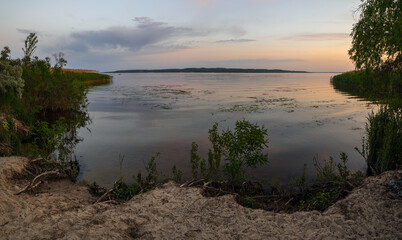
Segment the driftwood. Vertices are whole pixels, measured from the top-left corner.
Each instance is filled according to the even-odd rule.
[[[234,195],[238,195],[238,194],[234,192],[226,191],[220,188],[210,186],[208,186],[214,182],[212,181],[208,181],[207,183],[205,179],[194,179],[190,180],[179,186],[182,188],[185,187],[192,187],[196,186],[201,187],[204,193],[204,194],[210,192],[214,192],[213,196],[219,196],[229,194]]]
[[[196,181],[196,179],[192,179],[190,180],[189,180],[179,186],[181,187],[179,188],[188,187],[189,184],[195,181]]]
[[[110,189],[107,191],[100,197],[94,202],[94,204],[98,203],[105,199],[107,197],[113,192],[114,188],[113,188],[111,189]]]
[[[192,179],[188,181],[181,185],[180,184],[180,188],[186,187],[190,187],[201,183],[205,182],[205,179]]]
[[[206,185],[205,185],[201,188],[203,188],[203,195],[205,196],[206,192],[207,193],[210,195],[208,196],[212,196],[216,197],[228,194],[230,195],[239,196],[239,194],[235,192],[226,191],[220,188],[211,187]],[[207,191],[210,191],[214,193],[212,194],[209,192]]]
[[[289,204],[294,198],[290,198],[285,204],[285,206]]]
[[[94,204],[101,202],[105,199],[111,195],[114,190],[114,187],[115,185],[120,183],[121,181],[121,179],[117,180],[114,183],[112,188],[107,191],[94,202]]]
[[[211,181],[207,182],[205,182],[203,186],[204,188],[207,187],[209,186],[207,185],[209,185],[213,182]]]
[[[255,196],[247,197],[247,199],[252,199],[267,198],[272,198],[279,197],[283,197],[283,195],[263,195],[259,196]]]
[[[198,180],[194,181],[189,184],[188,183],[188,187],[194,186],[201,183],[205,182],[205,180],[203,179]]]
[[[52,175],[55,176],[66,176],[58,171],[48,171],[41,174],[40,174],[33,179],[30,184],[29,184],[19,192],[15,193],[15,195],[18,195],[25,192],[29,191],[33,191],[38,188],[39,185],[43,182],[45,178]]]
[[[30,163],[42,163],[40,162],[44,161],[44,158],[40,157],[35,159],[30,160]]]

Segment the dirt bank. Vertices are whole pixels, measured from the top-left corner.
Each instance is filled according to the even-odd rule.
[[[299,212],[292,214],[282,214],[245,208],[237,204],[231,196],[212,198],[203,197],[198,188],[181,188],[173,183],[168,183],[157,189],[135,197],[126,203],[119,205],[104,203],[91,204],[96,200],[88,192],[86,187],[75,185],[66,180],[49,182],[34,195],[24,193],[19,195],[14,195],[26,185],[26,181],[13,178],[15,173],[22,172],[27,162],[25,158],[10,157],[0,159],[0,239],[130,239],[134,238],[145,239],[334,239],[402,239],[402,199],[387,191],[385,184],[402,177],[402,172],[388,172],[374,178],[368,178],[362,186],[355,190],[345,199],[337,203],[324,212]]]

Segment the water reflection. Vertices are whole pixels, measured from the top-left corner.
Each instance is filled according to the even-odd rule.
[[[190,177],[189,155],[192,141],[199,143],[199,154],[205,157],[210,146],[207,138],[208,130],[215,122],[219,123],[221,129],[232,128],[236,120],[245,119],[268,128],[269,146],[269,164],[262,168],[250,171],[251,176],[263,181],[287,181],[292,174],[299,175],[304,163],[308,164],[307,175],[312,175],[312,159],[316,154],[320,158],[337,157],[342,150],[348,153],[350,159],[349,166],[353,169],[364,169],[365,165],[364,160],[352,149],[360,144],[367,113],[377,106],[355,99],[334,90],[330,83],[331,74],[238,74],[135,73],[115,75],[111,85],[94,87],[88,93],[88,110],[93,122],[89,127],[92,132],[82,129],[79,134],[84,140],[75,148],[81,164],[81,178],[109,186],[120,176],[119,163],[119,154],[125,155],[122,174],[127,181],[132,180],[131,176],[145,169],[145,163],[157,152],[161,153],[157,160],[158,169],[167,176],[171,176],[171,169],[174,164],[184,172],[184,179]]]

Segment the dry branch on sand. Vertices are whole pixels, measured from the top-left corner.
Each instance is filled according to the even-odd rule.
[[[62,177],[66,177],[66,175],[61,173],[60,172],[56,170],[57,171],[48,171],[38,175],[24,188],[15,194],[16,195],[18,195],[25,192],[31,191],[35,191],[39,186],[39,185],[43,183],[47,177],[51,176]]]

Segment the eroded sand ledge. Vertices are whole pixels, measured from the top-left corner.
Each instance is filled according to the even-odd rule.
[[[157,189],[135,197],[126,203],[119,205],[113,205],[105,203],[92,204],[95,198],[88,193],[86,187],[74,185],[67,180],[52,182],[41,188],[39,193],[35,195],[25,194],[15,195],[27,182],[23,180],[17,180],[12,178],[15,173],[22,172],[28,160],[22,157],[0,158],[0,239],[179,239],[338,239],[402,239],[402,199],[387,191],[386,184],[402,177],[402,171],[388,172],[373,178],[367,178],[362,186],[355,190],[345,199],[336,203],[325,212],[299,212],[292,214],[282,214],[245,208],[237,204],[231,195],[214,198],[202,197],[198,188],[181,188],[173,183],[168,183]]]

